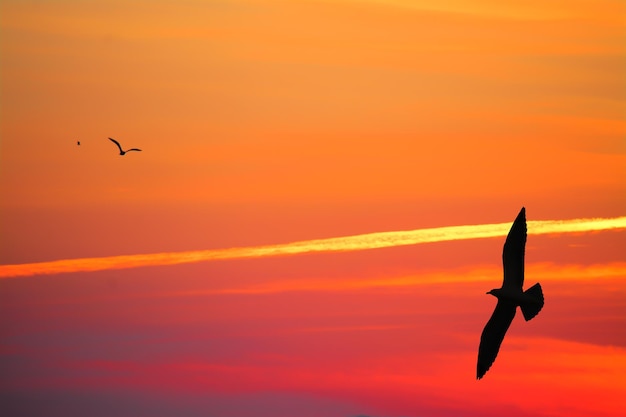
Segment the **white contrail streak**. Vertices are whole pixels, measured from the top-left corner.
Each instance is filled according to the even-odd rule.
[[[453,226],[402,231],[381,232],[341,237],[302,241],[282,244],[210,250],[132,255],[92,258],[70,259],[26,264],[0,265],[0,278],[5,278],[46,274],[52,274],[132,268],[136,267],[169,265],[216,260],[254,258],[322,252],[340,252],[403,246],[437,242],[507,236],[511,222],[494,224]],[[572,233],[609,230],[626,228],[626,216],[614,218],[595,218],[583,219],[527,221],[529,235]]]

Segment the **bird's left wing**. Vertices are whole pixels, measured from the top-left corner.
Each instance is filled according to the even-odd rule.
[[[118,141],[114,139],[109,137],[108,139],[110,140],[114,143],[115,143],[118,148],[119,148],[120,152],[123,152],[122,148]]]
[[[496,358],[505,335],[516,313],[516,304],[506,301],[499,300],[490,319],[483,330],[481,337],[478,354],[477,367],[477,379],[481,379],[491,366]]]
[[[132,148],[130,149],[129,149],[125,152],[134,151],[141,151],[141,149],[136,148]]]
[[[525,208],[522,208],[515,220],[509,232],[503,248],[503,263],[504,275],[503,288],[509,287],[522,290],[524,277],[524,268],[525,248],[527,237],[527,229],[525,213]]]

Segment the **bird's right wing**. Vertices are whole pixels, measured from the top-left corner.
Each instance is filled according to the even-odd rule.
[[[132,148],[130,149],[129,149],[125,152],[134,151],[141,151],[141,149],[136,148]]]
[[[524,269],[525,247],[527,236],[527,230],[525,214],[525,208],[523,207],[514,222],[509,232],[503,248],[503,263],[504,275],[503,288],[509,287],[521,290],[523,286],[524,276]]]
[[[483,330],[481,337],[478,354],[477,367],[477,379],[481,379],[491,366],[496,358],[505,335],[516,313],[516,305],[510,302],[498,300],[496,307],[490,319]]]
[[[121,146],[118,141],[117,141],[114,139],[109,137],[108,139],[112,141],[112,142],[116,144],[120,151],[121,152],[123,151]]]

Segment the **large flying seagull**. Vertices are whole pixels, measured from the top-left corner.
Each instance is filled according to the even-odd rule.
[[[505,242],[503,252],[503,259],[504,277],[502,287],[498,289],[493,289],[486,293],[497,297],[498,301],[494,311],[482,332],[478,354],[477,369],[477,379],[481,379],[489,369],[495,360],[505,335],[516,313],[517,306],[519,306],[526,321],[530,320],[537,315],[544,305],[544,300],[541,285],[537,283],[523,292],[525,247],[527,235],[525,208],[522,208],[512,226]]]

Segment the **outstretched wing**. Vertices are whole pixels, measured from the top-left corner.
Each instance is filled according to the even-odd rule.
[[[509,232],[504,245],[503,254],[504,281],[502,287],[504,288],[509,287],[521,290],[523,286],[524,276],[524,267],[525,247],[527,235],[527,230],[525,214],[525,208],[523,207],[514,222]]]
[[[123,150],[121,146],[118,141],[117,141],[114,139],[109,137],[108,139],[112,141],[112,142],[116,144],[120,151],[121,152],[123,152]]]
[[[483,330],[481,337],[478,354],[477,367],[477,379],[481,379],[491,366],[496,358],[505,335],[516,313],[516,305],[510,302],[499,300],[493,313],[490,319]]]
[[[136,148],[132,148],[130,149],[129,149],[125,152],[134,151],[141,151],[141,149]]]

